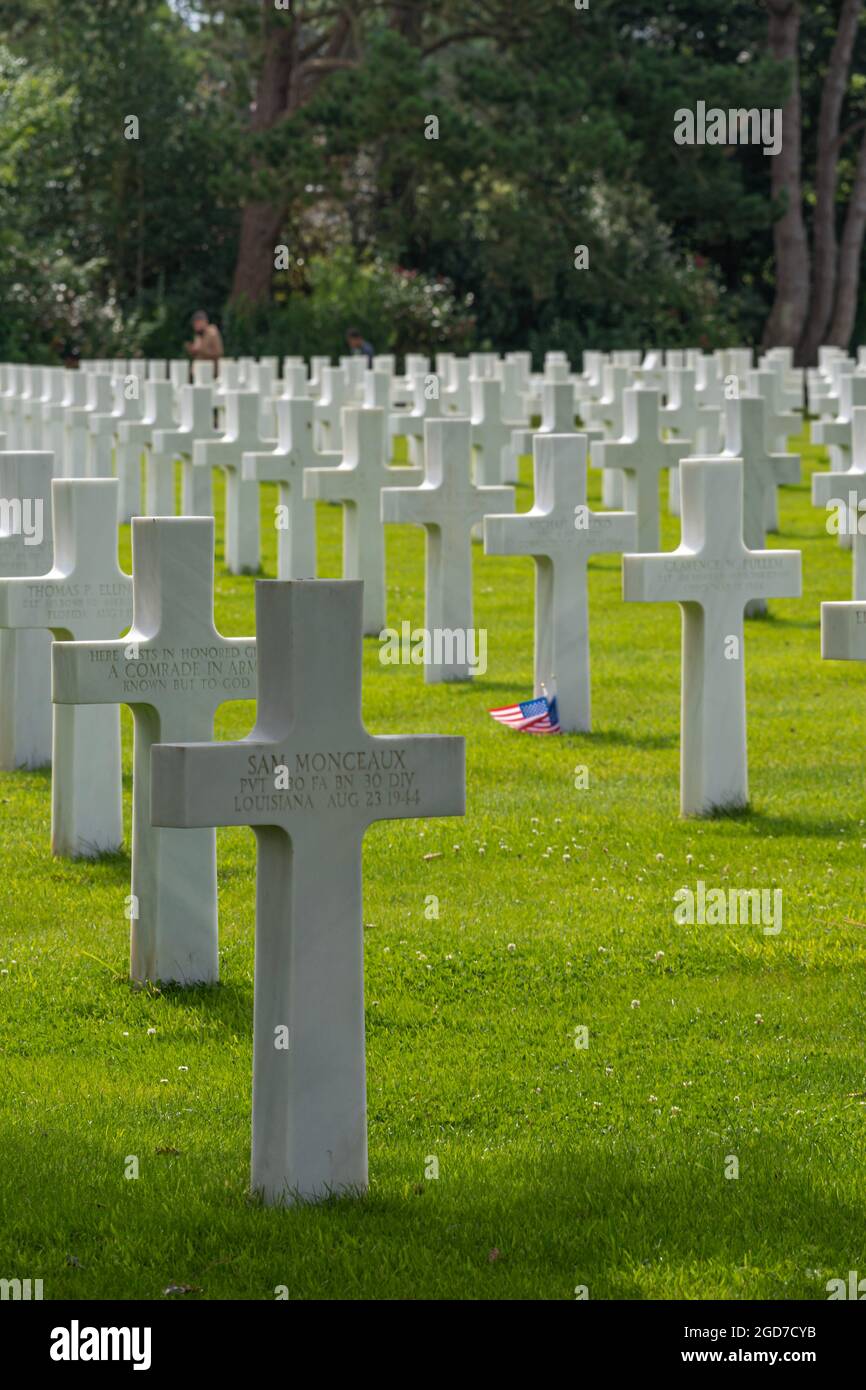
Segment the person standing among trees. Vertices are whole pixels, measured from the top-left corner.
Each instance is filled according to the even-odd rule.
[[[372,344],[365,340],[359,329],[355,328],[350,328],[345,335],[351,355],[365,355],[368,367],[372,367],[374,352]]]
[[[185,345],[188,354],[193,360],[212,361],[216,367],[224,353],[223,341],[218,327],[210,322],[208,314],[200,309],[193,316],[192,321],[194,340]]]

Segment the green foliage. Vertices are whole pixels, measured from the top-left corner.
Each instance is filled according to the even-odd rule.
[[[346,352],[346,328],[357,325],[379,353],[393,352],[451,350],[464,353],[470,349],[474,335],[474,321],[468,296],[459,301],[448,281],[386,264],[382,257],[361,257],[348,247],[340,247],[329,257],[320,255],[275,277],[275,304],[251,312],[234,309],[227,317],[225,327],[227,350],[233,353],[298,354],[306,356],[323,353],[335,356]]]
[[[299,107],[260,131],[249,122],[268,29],[302,22],[303,39],[322,59],[342,6],[311,0],[269,15],[245,0],[0,0],[0,304],[0,348],[5,354],[43,358],[51,334],[103,342],[110,321],[147,353],[174,354],[187,335],[190,312],[201,305],[218,317],[231,292],[243,205],[263,198],[283,212],[279,238],[292,249],[293,273],[274,273],[274,305],[253,317],[233,312],[229,328],[249,352],[289,339],[301,351],[334,351],[346,317],[356,317],[378,346],[476,345],[566,349],[650,341],[673,343],[759,339],[772,294],[772,222],[768,161],[757,148],[681,147],[673,143],[674,112],[701,99],[724,108],[782,105],[790,74],[766,58],[766,8],[749,0],[594,1],[584,12],[558,0],[490,0],[467,15],[458,0],[430,0],[416,13],[361,0],[351,6],[359,62],[348,69],[330,68]],[[804,179],[808,204],[813,179],[815,117],[839,8],[823,2],[803,8]],[[840,198],[850,193],[858,136],[846,136],[840,151]],[[843,124],[857,132],[866,99],[866,83],[854,76]],[[77,285],[67,334],[63,299],[52,298],[60,265],[64,282]],[[573,246],[589,246],[591,272],[573,270]],[[140,123],[139,140],[124,139],[124,120],[132,113]],[[429,116],[439,120],[438,138],[427,139]],[[91,294],[98,321],[84,323]]]

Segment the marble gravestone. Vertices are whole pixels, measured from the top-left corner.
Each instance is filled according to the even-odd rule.
[[[168,510],[159,514],[173,514],[175,510],[173,496],[173,462],[153,454],[153,438],[155,430],[173,427],[174,388],[169,381],[149,380],[141,384],[143,391],[141,416],[137,419],[127,419],[119,423],[117,431],[119,447],[128,453],[134,453],[140,464],[142,455],[146,453],[145,476],[147,496],[144,514],[158,514],[150,511],[151,503],[167,503],[168,499],[159,493],[165,491],[166,472],[171,472],[171,504]],[[121,519],[125,521],[132,502],[131,516],[141,512],[140,465],[136,475],[140,495],[134,499],[127,493]]]
[[[637,387],[626,388],[623,394],[623,436],[619,440],[593,441],[591,448],[592,463],[599,468],[620,470],[624,476],[624,494],[626,510],[637,515],[637,551],[656,552],[660,543],[659,475],[666,469],[673,473],[692,447],[689,440],[662,441],[660,429],[660,397],[658,391]]]
[[[506,482],[519,481],[519,461],[522,456],[533,454],[533,441],[537,436],[562,435],[571,435],[575,433],[575,403],[574,388],[570,382],[560,383],[543,383],[542,392],[542,409],[540,429],[534,430],[521,428],[512,430],[510,443],[506,452]]]
[[[327,366],[322,370],[322,391],[314,407],[314,417],[317,428],[319,448],[323,451],[338,451],[342,448],[341,419],[342,409],[349,403],[349,385],[344,368]]]
[[[800,476],[800,455],[770,453],[767,446],[767,408],[764,398],[754,393],[726,400],[724,407],[725,431],[725,448],[720,458],[740,458],[743,463],[744,479],[743,539],[748,549],[761,550],[765,545],[765,533],[777,512],[776,489],[782,483],[797,484]],[[755,616],[766,611],[766,601],[756,597],[747,604],[746,617]]]
[[[181,514],[185,516],[212,516],[213,510],[211,472],[209,467],[195,465],[193,461],[194,447],[197,441],[211,442],[219,437],[214,421],[213,387],[208,384],[182,386],[179,395],[179,424],[175,427],[154,430],[152,441],[153,452],[159,457],[181,459]],[[213,367],[212,363],[195,362],[194,367],[207,365]],[[169,514],[174,514],[173,493],[172,504]]]
[[[535,502],[530,512],[502,517],[487,515],[484,520],[484,542],[486,554],[530,554],[535,560],[535,695],[556,694],[562,732],[590,731],[591,719],[587,566],[590,554],[605,552],[621,553],[636,544],[637,526],[635,514],[616,512],[592,513],[586,505],[587,441],[582,434],[535,436],[534,446]]]
[[[837,525],[846,530],[852,544],[852,598],[856,601],[866,601],[866,499],[866,406],[852,407],[851,433],[851,466],[845,471],[817,471],[812,474],[812,505],[828,508],[828,522],[830,509],[835,509]]]
[[[462,737],[370,736],[361,719],[362,585],[356,581],[257,581],[256,617],[260,658],[258,713],[254,732],[240,742],[156,747],[153,751],[153,818],[156,825],[180,827],[251,826],[256,834],[257,862],[251,1187],[271,1205],[364,1190],[368,1181],[363,972],[362,848],[364,833],[375,820],[464,814],[465,806],[465,749]]]
[[[516,423],[503,420],[502,385],[500,381],[485,377],[470,380],[471,408],[470,412],[472,445],[475,459],[475,476],[480,486],[499,486],[505,481],[505,472],[509,471],[512,475],[507,482],[517,482],[517,464],[508,457],[512,433]]]
[[[397,413],[389,413],[387,417],[387,429],[389,438],[402,437],[406,439],[409,458],[416,465],[423,465],[423,433],[426,420],[441,417],[444,412],[439,394],[428,396],[429,375],[417,374],[412,381],[412,400],[408,409]],[[370,398],[365,391],[364,405],[369,408]]]
[[[310,579],[316,576],[316,520],[315,503],[304,496],[304,478],[307,470],[319,466],[324,470],[336,467],[342,460],[342,453],[318,453],[314,446],[314,402],[309,398],[296,397],[276,400],[278,437],[275,451],[268,453],[244,453],[242,460],[242,476],[245,481],[256,483],[277,482],[279,505],[284,511],[278,520],[278,579]]]
[[[141,461],[142,451],[138,442],[128,442],[122,435],[123,427],[126,422],[138,423],[146,416],[148,404],[147,385],[139,373],[114,381],[116,402],[114,414],[116,418],[116,468],[119,485],[118,494],[118,519],[121,524],[128,524],[141,508]]]
[[[0,768],[6,770],[47,766],[51,762],[50,633],[38,630],[6,630],[0,631]],[[55,459],[50,452],[13,451],[0,454],[0,497],[7,503],[0,517],[0,576],[6,578],[42,575],[52,568],[52,500],[51,485]]]
[[[697,391],[697,371],[695,367],[672,367],[668,372],[668,402],[660,411],[660,422],[663,430],[670,430],[672,439],[686,443],[691,456],[716,456],[721,446],[721,408],[700,405]],[[672,467],[669,480],[669,512],[674,515],[680,515],[679,482],[679,469]]]
[[[626,601],[680,603],[683,623],[680,788],[681,814],[700,817],[747,806],[748,787],[744,658],[744,609],[750,598],[797,597],[801,594],[801,559],[799,551],[751,550],[743,542],[743,461],[715,459],[686,459],[681,463],[682,541],[677,550],[663,554],[626,555],[623,559],[623,593]]]
[[[0,629],[49,630],[57,639],[98,640],[117,636],[127,630],[132,617],[132,579],[120,570],[117,558],[117,516],[119,483],[116,479],[53,480],[54,566],[44,575],[0,579]],[[106,711],[98,706],[53,706],[51,847],[53,855],[71,858],[90,858],[118,849],[123,842],[120,710]]]
[[[128,704],[134,717],[132,871],[131,976],[136,981],[213,982],[218,978],[217,891],[215,835],[209,828],[183,833],[154,828],[150,814],[150,749],[161,738],[202,741],[212,738],[215,711],[224,701],[255,698],[255,639],[222,637],[214,627],[214,523],[212,518],[137,518],[132,521],[133,591],[133,625],[127,635],[116,641],[55,643],[53,654],[53,698],[58,704]]]
[[[470,666],[466,658],[473,619],[472,568],[472,527],[481,523],[485,515],[514,511],[514,490],[510,487],[483,487],[472,482],[472,426],[467,418],[432,420],[425,425],[425,477],[420,486],[404,488],[392,487],[382,489],[382,521],[421,525],[426,531],[425,592],[425,629],[435,648],[436,634],[463,634],[463,653],[444,649],[444,636],[440,636],[442,659],[425,661],[425,680],[429,683],[471,680]]]
[[[260,568],[259,490],[256,482],[243,479],[242,462],[245,453],[274,448],[276,441],[263,438],[260,434],[260,398],[256,392],[230,391],[227,396],[225,434],[214,440],[196,440],[193,446],[193,466],[217,466],[224,470],[226,477],[225,508],[225,558],[227,567],[232,574],[252,573]]]
[[[88,382],[86,374],[81,370],[69,370],[64,373],[65,390],[62,404],[52,408],[52,420],[55,427],[50,436],[53,440],[59,431],[62,437],[62,448],[54,454],[59,461],[58,471],[64,476],[82,478],[87,476],[89,435],[85,408],[88,400]]]
[[[391,468],[387,461],[387,417],[384,411],[362,407],[349,407],[344,412],[342,421],[343,461],[337,468],[308,469],[303,476],[304,498],[340,503],[343,509],[343,578],[364,581],[363,634],[379,636],[386,623],[385,546],[380,497],[385,486],[398,483],[409,488],[422,482],[425,473],[421,468]]]

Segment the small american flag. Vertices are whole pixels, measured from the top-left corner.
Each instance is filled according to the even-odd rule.
[[[543,695],[527,701],[488,711],[494,719],[514,730],[534,734],[557,734],[561,732],[555,695],[551,700]]]

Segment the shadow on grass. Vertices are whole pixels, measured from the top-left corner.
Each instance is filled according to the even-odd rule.
[[[834,1175],[833,1146],[816,1156],[814,1136],[770,1138],[736,1148],[750,1180],[743,1183],[721,1181],[723,1145],[708,1155],[705,1136],[651,1138],[646,1146],[581,1134],[542,1156],[523,1144],[486,1154],[481,1163],[470,1146],[454,1146],[449,1153],[449,1182],[423,1182],[411,1143],[388,1140],[383,1124],[372,1125],[369,1193],[289,1208],[267,1208],[248,1192],[249,1150],[248,1108],[239,1100],[229,1127],[224,1115],[218,1143],[208,1142],[207,1124],[216,1124],[226,1097],[221,1091],[191,1143],[175,1136],[175,1125],[155,1124],[148,1104],[126,1105],[125,1125],[142,1139],[145,1182],[135,1184],[135,1203],[118,1177],[117,1148],[98,1142],[100,1123],[117,1112],[96,1104],[97,1126],[88,1132],[63,1123],[34,1135],[6,1134],[2,1148],[0,1255],[8,1278],[44,1270],[46,1298],[160,1298],[181,1280],[202,1298],[274,1298],[274,1283],[290,1285],[292,1298],[574,1299],[575,1285],[587,1285],[590,1298],[826,1298],[826,1279],[863,1266],[864,1247],[854,1168]]]
[[[590,742],[603,745],[629,747],[649,750],[654,749],[661,750],[675,748],[679,745],[679,733],[675,732],[667,735],[655,734],[632,734],[620,729],[598,730],[580,736]]]

